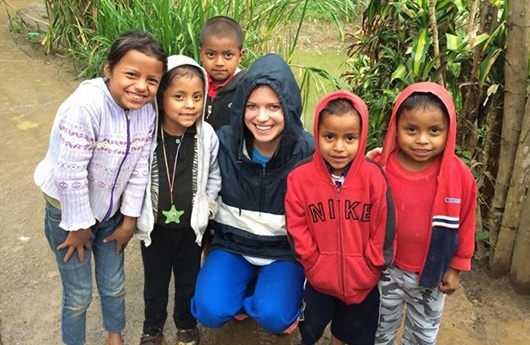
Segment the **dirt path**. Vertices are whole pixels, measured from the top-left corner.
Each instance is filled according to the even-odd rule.
[[[43,200],[32,179],[34,167],[46,151],[50,127],[57,108],[79,83],[57,59],[53,61],[25,46],[15,45],[8,30],[6,11],[1,5],[0,12],[0,101],[0,136],[2,140],[0,146],[1,168],[0,173],[1,233],[0,256],[0,345],[27,345],[60,344],[60,314],[61,292],[60,281],[55,263],[43,234]],[[447,300],[439,344],[483,345],[518,345],[530,343],[530,296],[516,296],[505,279],[492,280],[480,265],[474,265],[474,271],[464,275],[462,288]],[[126,344],[137,344],[140,336],[143,312],[142,293],[143,275],[138,243],[134,242],[126,250],[127,296],[127,325],[125,336]],[[203,330],[203,345],[242,345],[267,344],[288,345],[296,342],[296,336],[278,337],[264,334],[250,319],[239,323],[233,322],[218,330],[211,331]],[[95,292],[92,306],[88,311],[87,345],[104,344],[104,335],[100,320],[99,301]],[[34,4],[36,0],[13,0],[9,3],[19,9]],[[165,334],[173,341],[174,326],[168,321]]]

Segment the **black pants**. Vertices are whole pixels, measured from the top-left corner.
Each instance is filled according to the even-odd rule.
[[[303,320],[299,324],[299,329],[302,336],[303,343],[308,345],[316,343],[321,337],[328,323],[331,321],[331,332],[337,339],[350,345],[373,345],[378,324],[379,310],[379,293],[377,285],[360,304],[348,305],[337,298],[332,296],[323,294],[317,291],[306,281],[304,292],[304,303]]]
[[[176,229],[156,225],[151,234],[152,243],[149,247],[141,246],[142,256],[144,267],[144,290],[145,318],[143,328],[143,334],[154,334],[163,330],[167,315],[167,309],[170,281],[172,271],[174,276],[175,288],[173,318],[177,329],[189,329],[194,327],[197,321],[190,312],[190,301],[195,291],[196,280],[200,266],[202,248],[195,243],[195,232],[190,228]]]

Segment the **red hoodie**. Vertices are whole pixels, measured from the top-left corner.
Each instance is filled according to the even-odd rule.
[[[395,103],[384,142],[382,155],[380,163],[385,170],[390,155],[399,148],[396,137],[396,117],[397,111],[403,102],[414,93],[431,93],[440,99],[445,106],[449,115],[449,127],[446,145],[443,153],[437,180],[438,184],[430,217],[432,221],[430,229],[428,246],[416,249],[423,252],[424,257],[419,284],[426,287],[437,287],[448,267],[460,270],[469,270],[471,258],[474,252],[475,218],[476,199],[477,195],[475,181],[468,167],[455,155],[456,135],[456,112],[451,96],[445,88],[438,84],[430,82],[421,82],[410,85],[402,91]],[[404,217],[414,217],[413,214],[403,214],[398,212],[398,220]],[[398,225],[398,231],[402,231]]]
[[[307,279],[313,287],[322,293],[334,296],[349,304],[359,304],[367,295],[378,283],[382,269],[391,263],[394,252],[393,247],[395,224],[395,212],[391,195],[384,174],[378,165],[364,157],[368,132],[368,111],[364,102],[357,96],[345,91],[336,91],[323,98],[316,107],[314,125],[314,136],[316,143],[316,150],[313,156],[293,169],[288,176],[285,204],[288,234],[298,260],[304,267]],[[361,116],[362,124],[358,152],[347,173],[341,188],[337,188],[332,179],[319,150],[319,114],[332,99],[348,99]]]

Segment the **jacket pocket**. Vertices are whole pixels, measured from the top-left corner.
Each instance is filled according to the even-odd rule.
[[[344,265],[345,274],[344,274],[346,294],[347,295],[355,294],[356,291],[369,290],[373,289],[377,284],[379,280],[381,272],[381,269],[370,265],[362,255],[358,255],[356,256],[346,256]]]
[[[341,296],[341,287],[340,276],[338,270],[338,258],[336,254],[331,254],[321,253],[313,267],[306,272],[307,279],[315,289],[321,292],[335,296]]]
[[[59,209],[55,207],[48,202],[46,204],[46,214],[45,216],[47,219],[57,223],[60,223],[62,219],[62,211]]]

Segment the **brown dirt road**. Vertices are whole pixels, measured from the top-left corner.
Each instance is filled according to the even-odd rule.
[[[0,247],[0,345],[27,345],[60,344],[60,321],[61,287],[57,268],[43,233],[43,198],[33,183],[33,170],[46,151],[50,127],[58,107],[80,82],[57,59],[53,60],[26,46],[15,44],[9,32],[5,8],[0,7],[0,136],[2,140],[0,147],[1,166],[0,175],[0,229],[2,241]],[[462,289],[447,299],[439,340],[439,344],[482,345],[517,345],[530,344],[530,296],[517,296],[505,279],[493,280],[480,265],[474,264],[474,271],[463,275]],[[143,312],[142,294],[143,276],[138,242],[133,241],[126,251],[127,295],[127,323],[125,338],[127,344],[137,344],[140,336]],[[296,336],[278,337],[264,334],[250,319],[239,323],[232,322],[219,330],[211,331],[203,330],[203,345],[252,345],[267,344],[286,345],[296,342]],[[105,335],[101,325],[99,301],[95,292],[93,302],[88,314],[87,345],[104,344]],[[34,0],[11,0],[10,4],[20,9],[39,2]],[[166,331],[169,340],[173,340],[174,326],[168,321]]]

